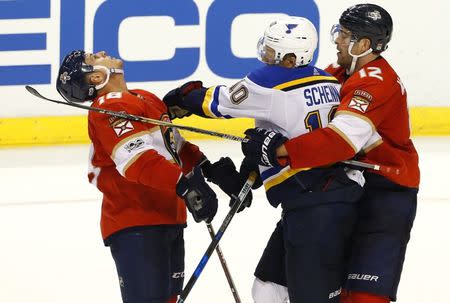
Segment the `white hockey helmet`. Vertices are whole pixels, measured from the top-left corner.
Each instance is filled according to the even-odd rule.
[[[301,17],[288,16],[271,23],[265,31],[264,36],[259,40],[257,48],[258,54],[258,59],[264,63],[263,59],[266,51],[265,46],[272,48],[275,52],[275,64],[279,64],[285,55],[291,53],[295,54],[296,58],[296,66],[301,66],[308,65],[313,59],[318,42],[318,36],[316,28],[308,19]]]

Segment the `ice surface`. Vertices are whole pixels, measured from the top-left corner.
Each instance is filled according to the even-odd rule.
[[[0,302],[17,303],[57,303],[102,302],[121,303],[117,275],[109,250],[103,246],[99,229],[101,196],[94,187],[87,182],[88,145],[77,146],[0,149]],[[419,153],[422,178],[417,216],[408,250],[398,296],[398,303],[448,303],[448,288],[450,284],[450,184],[449,180],[450,164],[450,137],[430,138],[414,138]],[[267,240],[280,216],[280,210],[272,208],[265,199],[263,190],[254,191],[254,199],[252,207],[234,217],[220,244],[243,302],[252,302],[250,292],[253,279],[253,272]],[[187,302],[234,302],[216,255],[213,255],[187,299]],[[210,241],[206,226],[189,220],[185,233],[186,251],[186,282],[194,270]],[[224,141],[196,141],[210,159],[215,160],[224,155],[230,156],[238,163],[242,159],[239,143]],[[228,210],[228,198],[217,190],[221,204],[213,224],[217,231]]]

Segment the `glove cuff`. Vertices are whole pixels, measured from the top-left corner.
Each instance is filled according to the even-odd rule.
[[[183,174],[178,181],[176,185],[176,193],[179,197],[183,198],[186,193],[187,193],[188,189],[188,181],[187,179]]]
[[[198,166],[200,167],[204,177],[209,180],[211,176],[211,171],[212,165],[210,161],[205,156],[199,161]]]

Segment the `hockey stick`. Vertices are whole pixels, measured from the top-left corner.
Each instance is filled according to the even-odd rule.
[[[241,303],[241,302],[240,298],[229,270],[224,256],[222,251],[218,243],[215,249],[220,261],[222,267],[229,285],[231,291],[236,303]],[[212,240],[214,240],[215,236],[215,233],[213,227],[211,223],[206,223],[208,230]]]
[[[240,192],[233,205],[226,216],[213,240],[211,242],[185,287],[182,291],[176,303],[183,303],[186,299],[207,263],[210,257],[213,253],[224,233],[231,221],[243,202],[245,198],[251,189],[251,187],[255,181],[256,177],[256,172],[251,172],[246,182],[243,186]]]
[[[389,166],[372,164],[355,160],[346,160],[340,162],[348,165],[360,168],[366,168],[371,169],[377,171],[379,171],[390,174],[396,174],[396,175],[400,174],[400,169],[391,167]]]
[[[184,130],[203,134],[218,137],[225,139],[243,142],[247,142],[249,140],[247,138],[243,138],[229,134],[222,133],[198,128],[184,125],[174,124],[173,123],[144,117],[121,112],[98,108],[76,103],[70,102],[61,101],[48,98],[42,95],[34,88],[30,86],[25,86],[28,92],[37,97],[41,99],[49,101],[55,103],[74,107],[106,114],[128,120],[136,121],[145,123],[149,123],[161,126],[173,127]]]
[[[184,125],[176,124],[159,120],[144,117],[125,113],[98,108],[76,103],[56,100],[48,98],[42,95],[34,88],[30,86],[25,86],[28,92],[41,99],[55,103],[79,108],[94,111],[128,120],[136,121],[145,123],[149,123],[157,125],[178,128],[184,130],[222,138],[223,139],[231,140],[241,142],[248,142],[249,138],[244,138],[232,135],[198,128]],[[342,163],[353,166],[363,168],[368,168],[374,170],[392,174],[400,174],[400,170],[388,166],[371,164],[354,160],[348,160],[346,161],[342,161]]]

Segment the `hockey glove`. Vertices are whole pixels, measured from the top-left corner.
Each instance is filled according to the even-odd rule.
[[[252,184],[252,189],[256,189],[262,186],[263,184],[259,171],[259,167],[257,163],[246,157],[245,157],[241,163],[240,170],[239,169],[240,173],[243,177],[249,178],[248,177],[252,171],[256,172],[257,173],[257,177],[253,185]]]
[[[212,163],[206,160],[202,165],[202,170],[207,180],[219,186],[223,192],[225,192],[231,199],[229,204],[230,208],[234,203],[239,193],[246,181],[248,176],[244,176],[237,171],[235,166],[232,160],[228,157],[222,157],[218,162]],[[238,211],[238,212],[242,211],[246,207],[250,207],[252,200],[252,194],[253,193],[249,192]]]
[[[282,166],[277,159],[276,153],[276,149],[289,139],[280,133],[262,128],[252,128],[245,131],[246,136],[249,140],[246,142],[242,142],[241,147],[244,154],[250,161],[258,163],[259,165],[273,167]]]
[[[184,109],[180,106],[182,101],[184,97],[192,91],[203,87],[201,81],[189,81],[181,86],[170,91],[163,97],[163,101],[166,105],[169,111],[170,116],[171,120],[178,118],[182,118],[193,114]]]
[[[197,166],[187,175],[181,177],[177,184],[176,189],[176,194],[184,199],[187,207],[196,222],[206,221],[208,224],[212,221],[217,211],[218,205],[218,201],[215,193],[206,183],[199,166]]]

